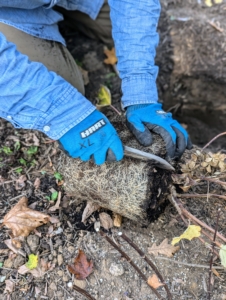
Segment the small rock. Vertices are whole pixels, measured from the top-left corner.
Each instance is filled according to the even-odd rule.
[[[57,255],[57,251],[55,249],[52,253],[55,258]]]
[[[59,245],[58,252],[62,253],[63,252],[63,248],[64,247],[60,246]]]
[[[61,266],[63,262],[63,258],[62,254],[58,254],[57,258],[58,266]]]
[[[73,286],[73,283],[72,282],[68,282],[67,286],[70,288],[74,287]]]
[[[117,263],[112,263],[109,269],[110,273],[114,276],[122,276],[120,275],[124,274],[124,269],[122,265]]]
[[[53,255],[51,253],[48,257],[48,259],[52,261],[53,259]]]
[[[69,279],[67,275],[63,275],[63,278],[62,278],[64,282],[67,282]]]
[[[8,258],[8,260],[7,258],[4,262],[4,267],[7,268],[11,268],[13,264],[13,261],[12,260]]]
[[[56,273],[61,277],[63,276],[63,272],[64,271],[60,270]]]
[[[21,255],[17,255],[17,256],[14,261],[13,264],[15,269],[16,267],[16,269],[25,263],[25,258]]]
[[[30,248],[32,253],[36,253],[36,252],[38,248],[40,239],[39,238],[37,235],[29,235],[27,238],[27,244],[28,244]]]
[[[71,246],[70,245],[67,249],[69,253],[70,251],[71,255],[75,250],[75,247]]]
[[[61,291],[57,291],[56,294],[56,299],[64,299],[63,296],[63,292]]]
[[[58,290],[57,289],[57,287],[55,283],[53,281],[49,286],[50,289],[54,291]]]
[[[86,281],[84,280],[80,280],[74,279],[74,284],[82,289],[85,289],[87,284],[86,285]]]

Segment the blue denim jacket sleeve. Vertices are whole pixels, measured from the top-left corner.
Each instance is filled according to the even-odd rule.
[[[11,122],[15,127],[22,128],[39,130],[45,133],[52,139],[58,139],[63,136],[66,132],[84,119],[95,110],[95,107],[80,93],[72,86],[61,77],[55,73],[50,71],[41,63],[29,61],[28,57],[17,51],[15,45],[7,41],[4,35],[0,33],[0,55],[1,59],[0,76],[0,116]]]
[[[115,43],[116,53],[118,60],[118,65],[117,65],[122,82],[122,93],[123,91],[122,103],[124,107],[136,104],[147,103],[156,103],[158,100],[158,96],[156,84],[156,79],[158,72],[158,68],[155,64],[155,53],[159,38],[157,31],[157,26],[160,13],[160,5],[159,0],[109,0],[109,3],[111,11],[112,29],[113,37]]]

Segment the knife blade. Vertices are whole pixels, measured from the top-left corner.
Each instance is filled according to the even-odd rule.
[[[124,155],[131,157],[140,159],[148,161],[149,160],[150,160],[154,161],[157,167],[168,170],[173,171],[175,171],[174,167],[170,164],[164,159],[158,156],[130,147],[124,145]]]

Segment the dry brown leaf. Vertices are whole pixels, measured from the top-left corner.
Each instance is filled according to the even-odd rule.
[[[83,212],[82,217],[82,221],[85,225],[85,223],[88,218],[92,213],[100,208],[101,207],[97,204],[90,201],[88,201],[86,206]]]
[[[220,277],[220,275],[218,271],[216,269],[212,268],[212,272],[218,277]]]
[[[73,274],[75,275],[76,279],[81,280],[83,280],[91,274],[93,270],[93,263],[90,259],[90,261],[88,261],[86,256],[84,252],[83,251],[79,249],[79,253],[77,257],[75,258],[74,263],[75,264],[69,265],[67,266],[69,271]]]
[[[108,214],[104,212],[103,212],[99,214],[100,223],[103,228],[107,230],[108,230],[113,227],[113,221],[109,214]]]
[[[38,203],[38,201],[37,201],[35,202],[34,202],[28,206],[30,209],[34,209],[34,211]]]
[[[38,189],[40,185],[40,178],[37,177],[35,180],[34,185],[35,189]]]
[[[14,253],[19,254],[25,257],[26,257],[26,253],[22,250],[17,248],[12,242],[12,239],[8,239],[4,241],[4,242],[10,250],[12,250]]]
[[[113,223],[115,227],[121,227],[122,223],[122,216],[116,213],[114,213],[113,216]]]
[[[45,273],[46,271],[50,271],[55,267],[54,263],[52,266],[50,262],[47,262],[43,259],[38,259],[38,266],[35,268],[31,270],[25,265],[25,264],[19,267],[18,272],[19,274],[23,275],[27,273],[29,273],[33,275],[33,276],[37,278],[42,277]]]
[[[60,208],[61,196],[61,191],[59,191],[57,201],[55,205],[49,208],[49,211],[53,212],[54,211],[55,211]]]
[[[148,253],[157,256],[160,254],[162,254],[168,257],[173,257],[173,254],[177,252],[180,248],[179,246],[174,246],[170,244],[168,244],[168,240],[167,238],[162,241],[162,242],[158,247],[155,242],[152,246],[148,248]]]
[[[13,292],[15,285],[15,283],[13,281],[9,280],[5,280],[6,287],[5,288],[4,293],[12,294],[11,293]]]
[[[9,250],[10,249],[0,249],[0,255],[3,255],[8,254]]]
[[[108,57],[104,60],[104,63],[114,65],[117,63],[117,58],[115,52],[115,48],[113,48],[110,50],[109,51],[106,47],[104,50],[104,54]]]
[[[156,289],[160,287],[160,286],[164,286],[164,284],[160,282],[156,274],[154,274],[150,277],[149,277],[147,282],[152,288]]]
[[[31,231],[40,226],[50,221],[50,216],[48,216],[48,215],[31,209],[27,207],[28,200],[26,197],[22,197],[19,201],[6,215],[3,220],[3,225],[11,229],[13,238],[14,237],[23,236],[25,237],[29,235]]]
[[[27,179],[26,175],[21,175],[16,181],[15,189],[18,190],[22,189],[25,185],[25,182]]]

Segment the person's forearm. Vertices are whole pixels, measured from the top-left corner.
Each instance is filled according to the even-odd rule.
[[[33,1],[27,0],[19,1],[11,0],[13,1],[5,0],[1,0],[0,3],[0,7],[6,7],[17,8],[30,9],[34,9],[41,6],[52,7],[57,4],[60,0],[31,0]]]
[[[55,73],[49,71],[43,64],[29,61],[28,57],[17,51],[15,45],[9,42],[5,39],[4,35],[0,33],[0,56],[1,60],[0,75],[0,116],[6,119],[14,124],[14,126],[30,129],[36,129],[44,132],[50,137],[54,139],[58,139],[64,134],[94,111],[95,107],[81,94],[72,86],[61,77]]]
[[[160,13],[160,4],[158,0],[143,0],[139,1],[133,0],[109,0],[110,10],[111,8],[112,31],[116,49],[116,53],[118,60],[118,65],[117,65],[122,81],[122,89],[123,93],[122,102],[124,107],[135,104],[148,103],[155,103],[158,101],[158,97],[156,85],[156,79],[158,72],[158,68],[155,64],[155,56],[159,38],[157,31],[157,26]]]

